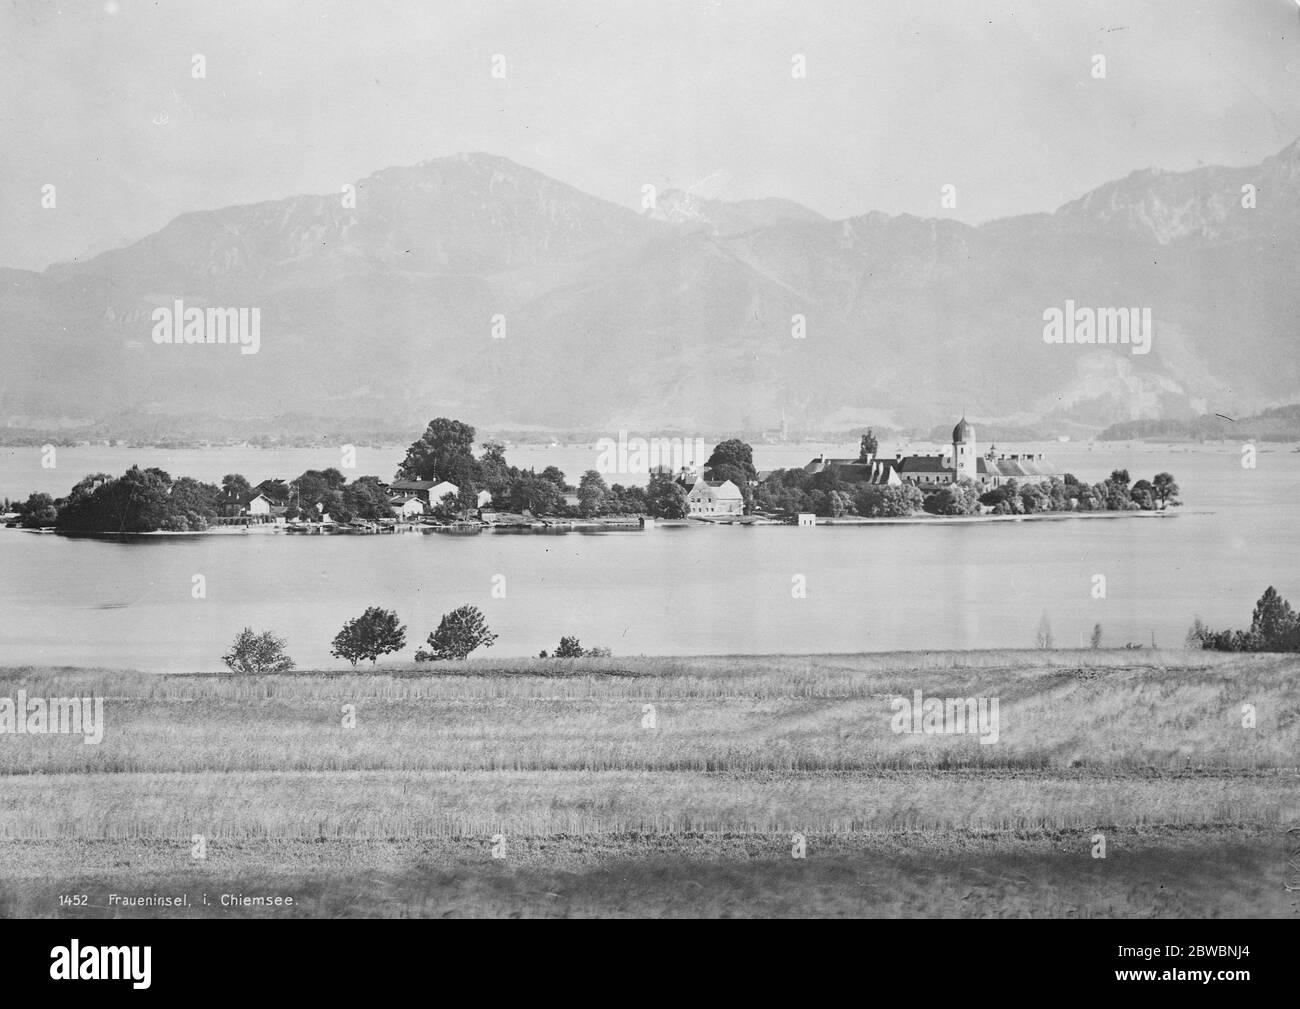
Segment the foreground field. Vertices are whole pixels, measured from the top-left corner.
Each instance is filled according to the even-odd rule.
[[[0,736],[0,914],[548,915],[1295,915],[1297,894],[1285,890],[1286,831],[1300,812],[1298,661],[1282,657],[1122,651],[968,653],[463,664],[440,669],[382,668],[378,675],[297,674],[254,679],[31,669],[0,671],[0,696],[104,696],[107,728],[98,746],[67,735]],[[895,733],[893,700],[923,696],[998,699],[997,742],[981,743],[977,734]],[[158,911],[125,905],[112,895],[188,894],[190,905]],[[286,894],[288,906],[220,906],[220,893]]]

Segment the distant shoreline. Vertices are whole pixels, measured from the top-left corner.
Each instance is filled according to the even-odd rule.
[[[814,526],[932,525],[1059,521],[1078,519],[1173,518],[1179,513],[1173,509],[1159,510],[1048,512],[1016,515],[978,515],[945,516],[928,514],[894,517],[865,517],[861,516],[817,517]],[[626,532],[649,532],[657,528],[680,528],[714,526],[798,527],[793,522],[750,516],[737,519],[692,518],[673,520],[656,520],[654,526],[639,528],[627,523],[617,524],[560,520],[544,526],[522,528],[517,526],[483,527],[480,533],[518,535],[562,535],[572,533]],[[271,524],[242,527],[222,527],[195,531],[103,532],[45,529],[18,529],[14,531],[81,539],[188,538],[210,536],[247,536],[302,535]],[[414,526],[391,533],[372,533],[340,532],[308,534],[331,538],[343,536],[439,535],[448,532],[432,526],[426,527]]]

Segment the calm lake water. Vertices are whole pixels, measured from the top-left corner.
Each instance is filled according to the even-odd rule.
[[[789,653],[1032,646],[1041,614],[1048,614],[1058,645],[1078,645],[1100,621],[1106,646],[1132,641],[1177,646],[1195,614],[1216,625],[1246,626],[1254,602],[1268,583],[1300,602],[1299,455],[1288,446],[1264,449],[1254,471],[1241,468],[1239,445],[1197,448],[1057,445],[1015,447],[1047,451],[1058,465],[1094,482],[1122,464],[1138,479],[1166,469],[1176,474],[1187,504],[1175,518],[848,527],[691,527],[605,534],[339,537],[247,536],[161,537],[122,543],[0,530],[0,664],[88,664],[162,671],[215,669],[234,634],[245,625],[280,633],[300,666],[344,667],[328,647],[343,622],[372,604],[394,608],[408,625],[407,660],[444,612],[466,602],[479,606],[501,638],[487,656],[534,655],[568,633],[621,654]],[[313,450],[162,451],[100,448],[60,449],[57,471],[41,470],[37,449],[0,449],[0,490],[13,498],[40,489],[62,494],[87,471],[120,472],[133,462],[212,480],[235,470],[254,480],[337,464],[337,456]],[[517,465],[559,465],[572,479],[594,463],[591,449],[534,447],[508,453]],[[756,464],[762,468],[805,463],[819,446],[756,446]],[[400,450],[360,450],[357,473],[389,475]],[[1091,598],[1094,573],[1106,575],[1107,598]],[[190,596],[195,574],[206,578],[206,599]],[[807,598],[792,598],[792,578],[806,579]],[[492,598],[493,579],[504,576],[506,598]],[[852,455],[853,446],[824,446],[838,455]]]

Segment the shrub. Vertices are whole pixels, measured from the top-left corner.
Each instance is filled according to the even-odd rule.
[[[232,672],[250,675],[261,675],[286,672],[294,668],[294,661],[284,653],[285,640],[268,631],[258,634],[246,627],[237,635],[230,652],[221,659]]]

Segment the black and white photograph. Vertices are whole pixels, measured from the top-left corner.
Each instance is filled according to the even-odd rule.
[[[280,936],[302,919],[1038,919],[1128,923],[1090,964],[1110,980],[1248,984],[1250,950],[1232,920],[1300,918],[1300,2],[1151,0],[473,0],[3,0],[0,30],[0,918],[81,924],[272,919]],[[149,985],[149,964],[66,929],[34,975]],[[1218,920],[1166,941],[1128,925]]]

